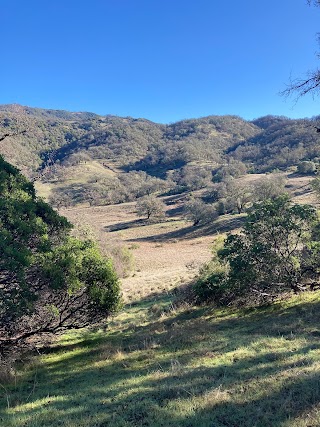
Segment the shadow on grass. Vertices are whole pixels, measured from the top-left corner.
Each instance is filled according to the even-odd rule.
[[[221,218],[211,223],[205,225],[199,226],[189,226],[176,230],[165,233],[127,240],[129,242],[147,241],[158,242],[165,242],[176,239],[182,240],[185,239],[192,239],[201,237],[209,235],[213,235],[221,233],[225,233],[239,228],[243,225],[245,217],[243,216],[233,216],[235,217]]]
[[[171,218],[172,217],[180,216],[182,215],[184,211],[184,207],[183,206],[179,206],[167,210],[165,215]]]
[[[135,219],[137,220],[127,221],[126,221],[110,225],[104,228],[105,230],[106,231],[113,232],[131,228],[141,227],[149,224],[143,219]]]
[[[168,311],[158,317],[150,316],[138,326],[125,322],[110,331],[83,336],[83,341],[74,346],[62,345],[57,352],[61,357],[49,358],[38,374],[37,385],[30,399],[35,405],[19,408],[19,417],[23,414],[26,422],[15,419],[16,426],[32,426],[32,420],[37,419],[37,426],[53,425],[84,426],[142,426],[223,427],[282,426],[290,420],[310,412],[314,406],[320,404],[320,379],[314,367],[315,360],[311,356],[320,350],[320,342],[317,333],[320,317],[320,301],[316,301],[290,306],[273,305],[267,308],[244,310],[232,314],[228,311],[218,311],[208,308],[190,308],[182,312]],[[282,346],[276,351],[269,348],[272,339],[280,340]],[[141,301],[141,305],[152,314],[153,307],[149,299]],[[20,392],[20,401],[24,402],[31,386],[26,384],[26,389]],[[54,396],[46,403],[36,404],[47,396]],[[47,413],[48,407],[52,418],[48,424]]]

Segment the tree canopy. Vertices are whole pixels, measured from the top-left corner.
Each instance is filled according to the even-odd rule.
[[[143,197],[138,200],[136,205],[137,213],[138,216],[146,216],[148,220],[153,219],[160,219],[164,217],[165,215],[165,205],[162,201],[162,200],[152,195],[148,195]]]
[[[81,327],[100,320],[118,307],[120,300],[119,282],[110,261],[103,259],[94,243],[88,241],[84,242],[70,237],[71,224],[42,200],[36,197],[34,187],[19,171],[0,157],[0,334],[0,343],[2,348],[23,342],[32,335],[44,332],[55,332],[59,329]]]

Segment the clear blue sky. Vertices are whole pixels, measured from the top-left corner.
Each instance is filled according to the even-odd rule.
[[[144,117],[157,122],[171,122],[181,119],[216,114],[236,114],[248,119],[268,114],[286,115],[292,117],[306,117],[320,114],[320,99],[303,98],[296,105],[293,100],[285,100],[278,95],[288,82],[290,76],[297,77],[318,66],[316,33],[320,31],[320,8],[308,7],[305,0],[118,0],[2,0],[0,33],[1,47],[0,88],[0,103],[18,103],[29,106],[77,111],[90,111],[102,114],[114,114],[122,116]]]

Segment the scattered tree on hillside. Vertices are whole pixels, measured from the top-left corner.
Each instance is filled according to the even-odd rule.
[[[310,183],[313,190],[316,194],[318,199],[320,199],[320,178],[318,177],[317,177],[310,182]]]
[[[160,219],[164,217],[165,213],[165,204],[158,198],[152,195],[148,195],[143,197],[137,201],[136,207],[137,211],[137,215],[141,217],[146,216],[148,220],[153,219]]]
[[[208,185],[206,192],[204,196],[204,199],[212,203],[213,202],[218,202],[219,200],[227,197],[227,185],[224,181],[216,183],[212,183],[209,187]]]
[[[64,160],[63,165],[66,166],[75,166],[80,164],[82,163],[86,164],[85,163],[92,160],[90,156],[85,152],[80,151],[72,154],[66,159]]]
[[[188,165],[178,170],[173,174],[173,178],[178,185],[186,189],[191,190],[195,190],[203,188],[209,185],[212,181],[212,168],[208,167]]]
[[[214,177],[214,180],[217,182],[226,180],[230,178],[230,177],[235,178],[237,178],[241,176],[246,174],[247,170],[247,169],[246,165],[242,162],[238,160],[235,160],[231,158],[228,164],[226,165],[221,166],[217,172]]]
[[[234,179],[229,176],[224,180],[220,182],[212,184],[208,189],[204,197],[207,200],[211,202],[216,202],[216,208],[219,215],[222,215],[228,213],[242,213],[252,204],[253,198],[253,188],[245,183]]]
[[[184,205],[184,210],[186,219],[192,221],[194,226],[203,225],[208,223],[214,220],[217,216],[217,212],[216,208],[212,205],[206,204],[202,200],[198,199],[193,199],[189,201]]]
[[[245,183],[240,182],[233,179],[228,179],[230,180],[225,181],[226,189],[226,197],[220,200],[219,207],[219,211],[222,213],[230,213],[235,212],[239,214],[243,213],[252,203],[252,188]],[[224,208],[221,207],[224,206]],[[224,210],[224,212],[221,211]]]
[[[276,174],[272,174],[261,178],[254,183],[253,190],[253,199],[258,202],[259,201],[264,201],[268,199],[273,199],[281,195],[286,193],[285,187],[286,181],[284,177],[280,175]]]
[[[299,163],[298,164],[297,169],[298,173],[303,174],[312,174],[316,173],[317,167],[316,163],[312,161],[303,161]]]
[[[70,207],[73,203],[72,199],[69,195],[62,191],[61,192],[57,191],[54,191],[49,197],[49,202],[50,204],[58,209],[63,208],[63,207],[66,208]]]
[[[128,200],[132,200],[143,196],[163,191],[167,188],[167,183],[163,180],[152,176],[143,171],[131,171],[124,174],[120,174],[119,178],[120,182],[127,191],[127,196]]]

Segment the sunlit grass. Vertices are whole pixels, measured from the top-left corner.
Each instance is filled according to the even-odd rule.
[[[104,167],[101,162],[93,160],[82,163],[68,168],[65,175],[62,179],[58,181],[54,179],[51,181],[39,181],[41,180],[35,182],[35,187],[38,196],[48,200],[54,189],[58,189],[66,185],[75,184],[79,184],[79,185],[87,183],[91,181],[93,176],[98,177],[101,179],[116,176],[116,173],[107,168]],[[121,172],[117,170],[118,174]]]
[[[131,426],[195,426],[199,427],[246,426],[320,426],[320,328],[320,293],[316,292],[295,297],[264,308],[248,310],[219,309],[190,307],[174,308],[168,295],[157,301],[148,300],[128,307],[101,330],[93,331],[71,332],[61,338],[50,351],[23,371],[15,384],[5,385],[2,395],[0,425],[11,427],[104,426],[122,427]]]

